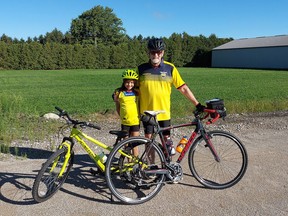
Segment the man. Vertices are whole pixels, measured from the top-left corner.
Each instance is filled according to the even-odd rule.
[[[164,61],[163,58],[165,50],[165,45],[163,39],[153,38],[148,41],[148,48],[149,62],[142,64],[138,66],[139,82],[139,89],[140,93],[139,97],[140,101],[140,113],[143,114],[147,110],[165,110],[165,113],[158,114],[157,118],[161,127],[166,127],[171,125],[171,116],[170,111],[171,97],[170,99],[171,94],[172,84],[189,100],[195,105],[198,110],[203,110],[203,106],[199,103],[192,92],[182,79],[176,67],[171,63]],[[153,132],[153,126],[148,124],[144,124],[145,137],[150,138]],[[166,131],[163,133],[166,140],[170,135],[170,131]]]

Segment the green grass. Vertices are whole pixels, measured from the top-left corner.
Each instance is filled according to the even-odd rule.
[[[216,97],[224,99],[227,108],[229,113],[264,112],[282,110],[288,110],[288,71],[257,70],[239,69],[229,69],[199,68],[195,69],[185,68],[181,68],[180,70],[183,78],[189,86],[199,101],[203,103],[207,100]],[[172,97],[172,113],[181,113],[181,115],[187,114],[187,110],[185,107],[191,106],[187,100],[181,100],[180,104],[178,100],[179,94],[174,91]],[[179,106],[184,107],[179,109]],[[193,110],[193,107],[188,110]]]
[[[53,126],[38,117],[46,113],[53,112],[56,105],[68,111],[72,114],[78,116],[90,116],[96,113],[110,113],[115,111],[115,105],[112,100],[111,95],[115,88],[119,87],[122,83],[121,76],[122,70],[112,69],[108,70],[66,70],[44,71],[0,71],[0,138],[4,143],[8,143],[16,139],[39,138],[47,136],[46,130],[54,130]],[[202,68],[179,68],[180,73],[197,98],[201,103],[205,103],[205,100],[211,99],[216,97],[224,99],[227,108],[229,113],[256,112],[262,112],[282,110],[287,110],[288,104],[288,71],[258,70],[226,69]],[[174,88],[172,94],[172,118],[190,115],[195,108]]]
[[[25,107],[23,107],[23,112],[27,113],[38,114],[54,111],[54,106],[57,105],[66,109],[72,112],[82,113],[101,112],[112,108],[112,104],[111,96],[113,89],[120,85],[121,85],[121,70],[95,70],[65,70],[61,71],[0,71],[0,87],[2,94],[14,95],[23,99]]]

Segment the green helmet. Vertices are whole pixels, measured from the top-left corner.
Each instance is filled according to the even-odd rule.
[[[129,69],[125,70],[122,74],[122,78],[124,79],[127,79],[138,80],[138,75],[136,71],[131,69]]]

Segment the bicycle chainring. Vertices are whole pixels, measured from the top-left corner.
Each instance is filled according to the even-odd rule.
[[[174,164],[169,164],[169,169],[170,171],[168,175],[169,180],[171,180],[173,182],[178,182],[183,179],[183,171],[182,166],[178,163],[172,163]]]

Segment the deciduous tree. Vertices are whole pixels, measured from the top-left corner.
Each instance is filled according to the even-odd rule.
[[[116,45],[124,39],[125,35],[125,30],[122,26],[122,20],[120,19],[114,14],[112,9],[108,7],[96,6],[90,10],[86,11],[77,18],[72,20],[70,31],[74,39],[82,44],[94,44],[97,48],[97,44],[112,45]]]

